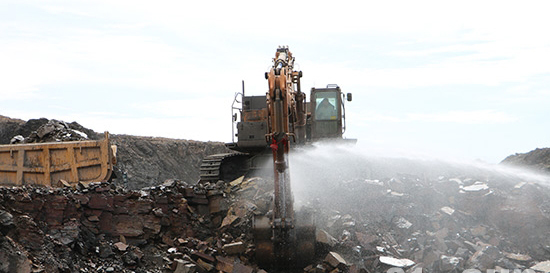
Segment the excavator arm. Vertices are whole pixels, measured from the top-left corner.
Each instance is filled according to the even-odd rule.
[[[269,132],[267,139],[273,154],[274,174],[274,203],[272,223],[276,228],[286,229],[293,226],[293,201],[291,191],[290,179],[288,173],[288,156],[290,141],[290,137],[295,138],[291,124],[295,123],[290,117],[295,117],[292,112],[296,104],[293,96],[294,90],[291,78],[294,60],[288,48],[279,48],[274,59],[274,63],[267,75],[269,90],[267,96],[267,103],[269,115],[268,124]]]
[[[288,155],[291,143],[305,141],[305,126],[306,122],[305,105],[305,94],[300,91],[300,80],[302,73],[294,70],[294,59],[287,47],[280,47],[277,51],[270,71],[266,73],[269,89],[266,95],[268,115],[268,133],[266,139],[272,151],[274,171],[273,177],[274,183],[274,191],[273,212],[270,218],[261,215],[255,219],[254,232],[256,243],[256,257],[259,262],[275,267],[293,267],[308,262],[313,258],[314,250],[315,228],[310,221],[296,219],[289,172]]]

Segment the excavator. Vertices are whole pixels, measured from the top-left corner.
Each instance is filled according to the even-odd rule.
[[[305,93],[301,91],[302,72],[294,70],[294,58],[287,45],[277,49],[271,68],[265,74],[268,84],[268,91],[263,96],[245,96],[243,81],[243,93],[236,93],[232,108],[232,118],[238,133],[233,132],[233,141],[225,146],[237,152],[212,155],[205,158],[201,166],[201,182],[231,181],[247,173],[265,173],[265,162],[272,162],[268,168],[268,176],[273,179],[274,192],[271,216],[256,216],[253,225],[253,232],[256,248],[256,259],[258,263],[270,267],[297,267],[311,263],[315,254],[315,227],[312,215],[301,211],[295,212],[290,180],[288,156],[292,146],[300,147],[316,142],[329,140],[355,143],[355,139],[343,139],[345,128],[345,113],[344,100],[352,101],[351,92],[345,95],[337,85],[329,85],[325,88],[311,88],[310,99],[307,103]],[[242,103],[240,108],[234,104]]]

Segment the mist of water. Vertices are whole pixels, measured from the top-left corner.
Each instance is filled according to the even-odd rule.
[[[500,164],[493,164],[477,161],[471,161],[449,158],[438,158],[431,156],[394,151],[385,152],[360,146],[325,142],[304,148],[291,150],[290,159],[290,171],[294,196],[298,203],[315,198],[324,198],[328,196],[339,202],[353,202],[367,195],[363,192],[357,192],[353,199],[349,199],[351,195],[346,195],[347,200],[338,200],[338,196],[333,196],[340,187],[345,187],[347,182],[361,180],[367,183],[383,183],[404,175],[424,180],[429,179],[436,180],[456,178],[462,180],[469,179],[475,181],[498,183],[510,183],[531,182],[550,187],[550,176],[523,168],[507,166]]]

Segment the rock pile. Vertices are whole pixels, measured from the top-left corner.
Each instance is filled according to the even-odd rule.
[[[304,272],[386,272],[400,270],[408,272],[462,272],[468,269],[485,270],[524,270],[529,269],[543,272],[550,254],[550,216],[548,208],[550,204],[550,189],[538,183],[523,181],[517,177],[504,176],[490,172],[476,173],[471,177],[422,177],[404,174],[386,179],[368,179],[360,178],[335,182],[331,187],[323,190],[331,193],[299,201],[302,208],[314,212],[317,226],[316,245],[316,262],[304,268]],[[224,247],[234,247],[251,258],[254,252],[254,242],[251,236],[251,222],[254,215],[270,214],[272,195],[272,182],[258,177],[231,181],[225,191],[229,207],[217,234],[232,243]],[[272,273],[275,269],[265,268]]]
[[[246,257],[238,259],[236,255],[244,254],[247,249],[242,249],[243,245],[227,236],[221,236],[216,228],[221,225],[222,216],[226,214],[228,206],[223,201],[224,189],[209,185],[191,186],[178,180],[168,180],[163,185],[135,191],[131,191],[105,183],[78,184],[77,188],[0,187],[0,249],[7,250],[0,253],[0,272],[207,272],[219,267],[232,267],[241,270],[236,272],[253,272]]]
[[[261,268],[254,263],[255,246],[251,231],[253,216],[269,213],[273,194],[272,181],[257,177],[238,179],[229,183],[221,182],[192,185],[176,180],[167,180],[164,184],[133,191],[105,183],[78,184],[75,188],[4,187],[0,189],[0,264],[0,272],[264,272],[278,272],[271,268]],[[475,172],[472,176],[422,176],[403,174],[378,179],[346,178],[323,185],[323,189],[311,188],[311,196],[297,200],[297,205],[314,213],[316,217],[316,261],[302,270],[305,272],[420,272],[462,272],[467,269],[487,270],[492,269],[531,269],[541,273],[547,269],[550,252],[550,190],[540,183],[525,181],[516,177]],[[316,195],[316,189],[331,194]]]
[[[489,269],[525,269],[534,268],[547,260],[550,254],[550,213],[550,190],[547,186],[514,178],[485,173],[481,176],[448,177],[444,176],[432,177],[403,174],[389,178],[371,179],[360,178],[338,181],[322,191],[331,193],[316,197],[312,202],[317,211],[317,226],[330,235],[323,235],[325,247],[341,255],[346,262],[342,262],[350,272],[387,272],[392,268],[401,268],[405,272],[416,272],[420,268],[425,272],[462,272],[467,269],[476,269],[484,272]],[[331,272],[336,267],[326,260],[308,268],[309,272]]]
[[[226,272],[250,273],[277,272],[274,268],[262,268],[254,263],[255,246],[251,231],[253,216],[269,214],[273,197],[273,183],[268,178],[244,177],[234,181],[191,185],[198,180],[198,168],[203,155],[215,153],[224,145],[180,140],[125,136],[113,136],[113,142],[119,146],[119,159],[130,189],[117,183],[80,183],[76,186],[55,189],[29,186],[18,187],[0,187],[0,272],[177,272],[182,273]],[[297,206],[314,213],[317,228],[315,261],[297,272],[319,273],[326,272],[463,272],[468,269],[534,272],[550,272],[550,178],[537,176],[518,176],[513,172],[504,172],[439,163],[435,164],[402,159],[396,160],[356,157],[347,150],[341,156],[335,151],[323,151],[303,157],[306,162],[318,161],[317,166],[302,165],[298,157],[291,158],[291,171],[302,171],[303,175],[291,173]],[[42,135],[57,138],[56,129],[65,130],[66,126],[55,122],[45,127]],[[540,151],[537,165],[545,157]],[[193,182],[186,183],[173,177]]]
[[[87,140],[88,138],[87,134],[75,129],[70,128],[70,127],[66,122],[53,119],[47,122],[39,127],[36,131],[32,131],[29,136],[25,137],[21,135],[16,135],[10,140],[10,144],[27,143],[59,142],[62,141],[72,141]]]

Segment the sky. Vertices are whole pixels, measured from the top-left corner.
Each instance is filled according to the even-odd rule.
[[[267,90],[266,72],[279,45],[288,45],[296,59],[296,69],[303,71],[302,88],[324,87],[328,84],[338,84],[345,93],[353,93],[353,101],[346,104],[347,138],[357,138],[359,147],[367,152],[404,153],[498,163],[508,155],[550,146],[550,46],[548,1],[162,1],[48,1],[0,0],[0,115],[27,120],[42,117],[78,123],[95,131],[207,141],[232,142],[231,105],[244,80],[247,95],[263,95]]]

